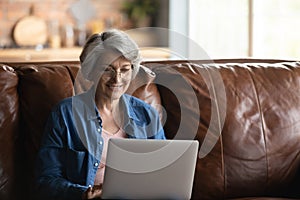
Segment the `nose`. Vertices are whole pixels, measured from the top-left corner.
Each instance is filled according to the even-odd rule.
[[[120,82],[122,77],[120,76],[122,76],[121,72],[115,71],[115,72],[112,77],[113,81],[117,83],[118,82]]]

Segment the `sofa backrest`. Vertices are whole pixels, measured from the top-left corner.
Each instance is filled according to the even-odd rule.
[[[18,79],[17,75],[14,70],[10,67],[6,65],[0,64],[0,128],[0,199],[11,199],[11,197],[14,180],[16,177],[14,172],[15,164],[14,164],[16,141],[18,136],[19,112],[19,100],[17,91],[18,83]]]
[[[167,114],[165,128],[167,136],[171,138],[189,139],[194,138],[200,141],[200,149],[193,191],[193,199],[222,199],[255,196],[279,196],[300,197],[299,189],[300,181],[300,122],[300,62],[289,62],[274,60],[240,60],[193,61],[183,61],[153,62],[147,64],[157,75],[156,83],[164,83],[158,86],[161,96],[161,100]],[[218,96],[213,93],[223,94]]]
[[[138,97],[153,105],[160,112],[167,138],[184,139],[198,139],[201,147],[205,147],[197,161],[196,171],[192,199],[222,199],[252,196],[286,196],[300,198],[297,186],[300,184],[299,156],[300,144],[300,125],[298,121],[300,117],[300,96],[298,92],[300,88],[300,63],[295,61],[240,59],[238,60],[188,61],[168,61],[146,62],[142,64],[156,73],[155,77],[147,68],[143,68],[127,92]],[[80,66],[79,62],[46,62],[44,63],[12,63],[0,64],[0,199],[19,199],[30,194],[32,182],[33,165],[45,123],[51,108],[60,100],[74,94],[74,84]],[[16,197],[10,194],[20,194]]]

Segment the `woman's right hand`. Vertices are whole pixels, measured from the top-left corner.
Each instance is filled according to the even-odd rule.
[[[100,185],[95,185],[91,187],[90,187],[83,193],[82,198],[83,200],[94,199],[101,199],[102,188],[102,184]]]

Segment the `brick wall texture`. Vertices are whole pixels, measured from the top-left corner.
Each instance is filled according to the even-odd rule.
[[[78,24],[70,11],[70,7],[74,4],[80,0],[77,0],[0,0],[0,47],[2,47],[14,45],[13,35],[12,32],[15,24],[21,19],[26,16],[30,15],[30,11],[33,5],[33,15],[41,18],[45,20],[48,26],[53,22],[58,22],[60,29],[66,25],[72,25],[72,26],[76,32]],[[87,1],[93,7],[95,11],[92,19],[87,22],[86,26],[88,33],[101,30],[108,27],[125,28],[129,25],[125,15],[121,11],[122,4],[125,0],[81,0],[82,1]]]

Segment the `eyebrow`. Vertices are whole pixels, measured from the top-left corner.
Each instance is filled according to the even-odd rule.
[[[133,65],[129,64],[125,64],[120,67],[131,67]],[[116,67],[111,64],[110,64],[107,66],[114,68]]]

